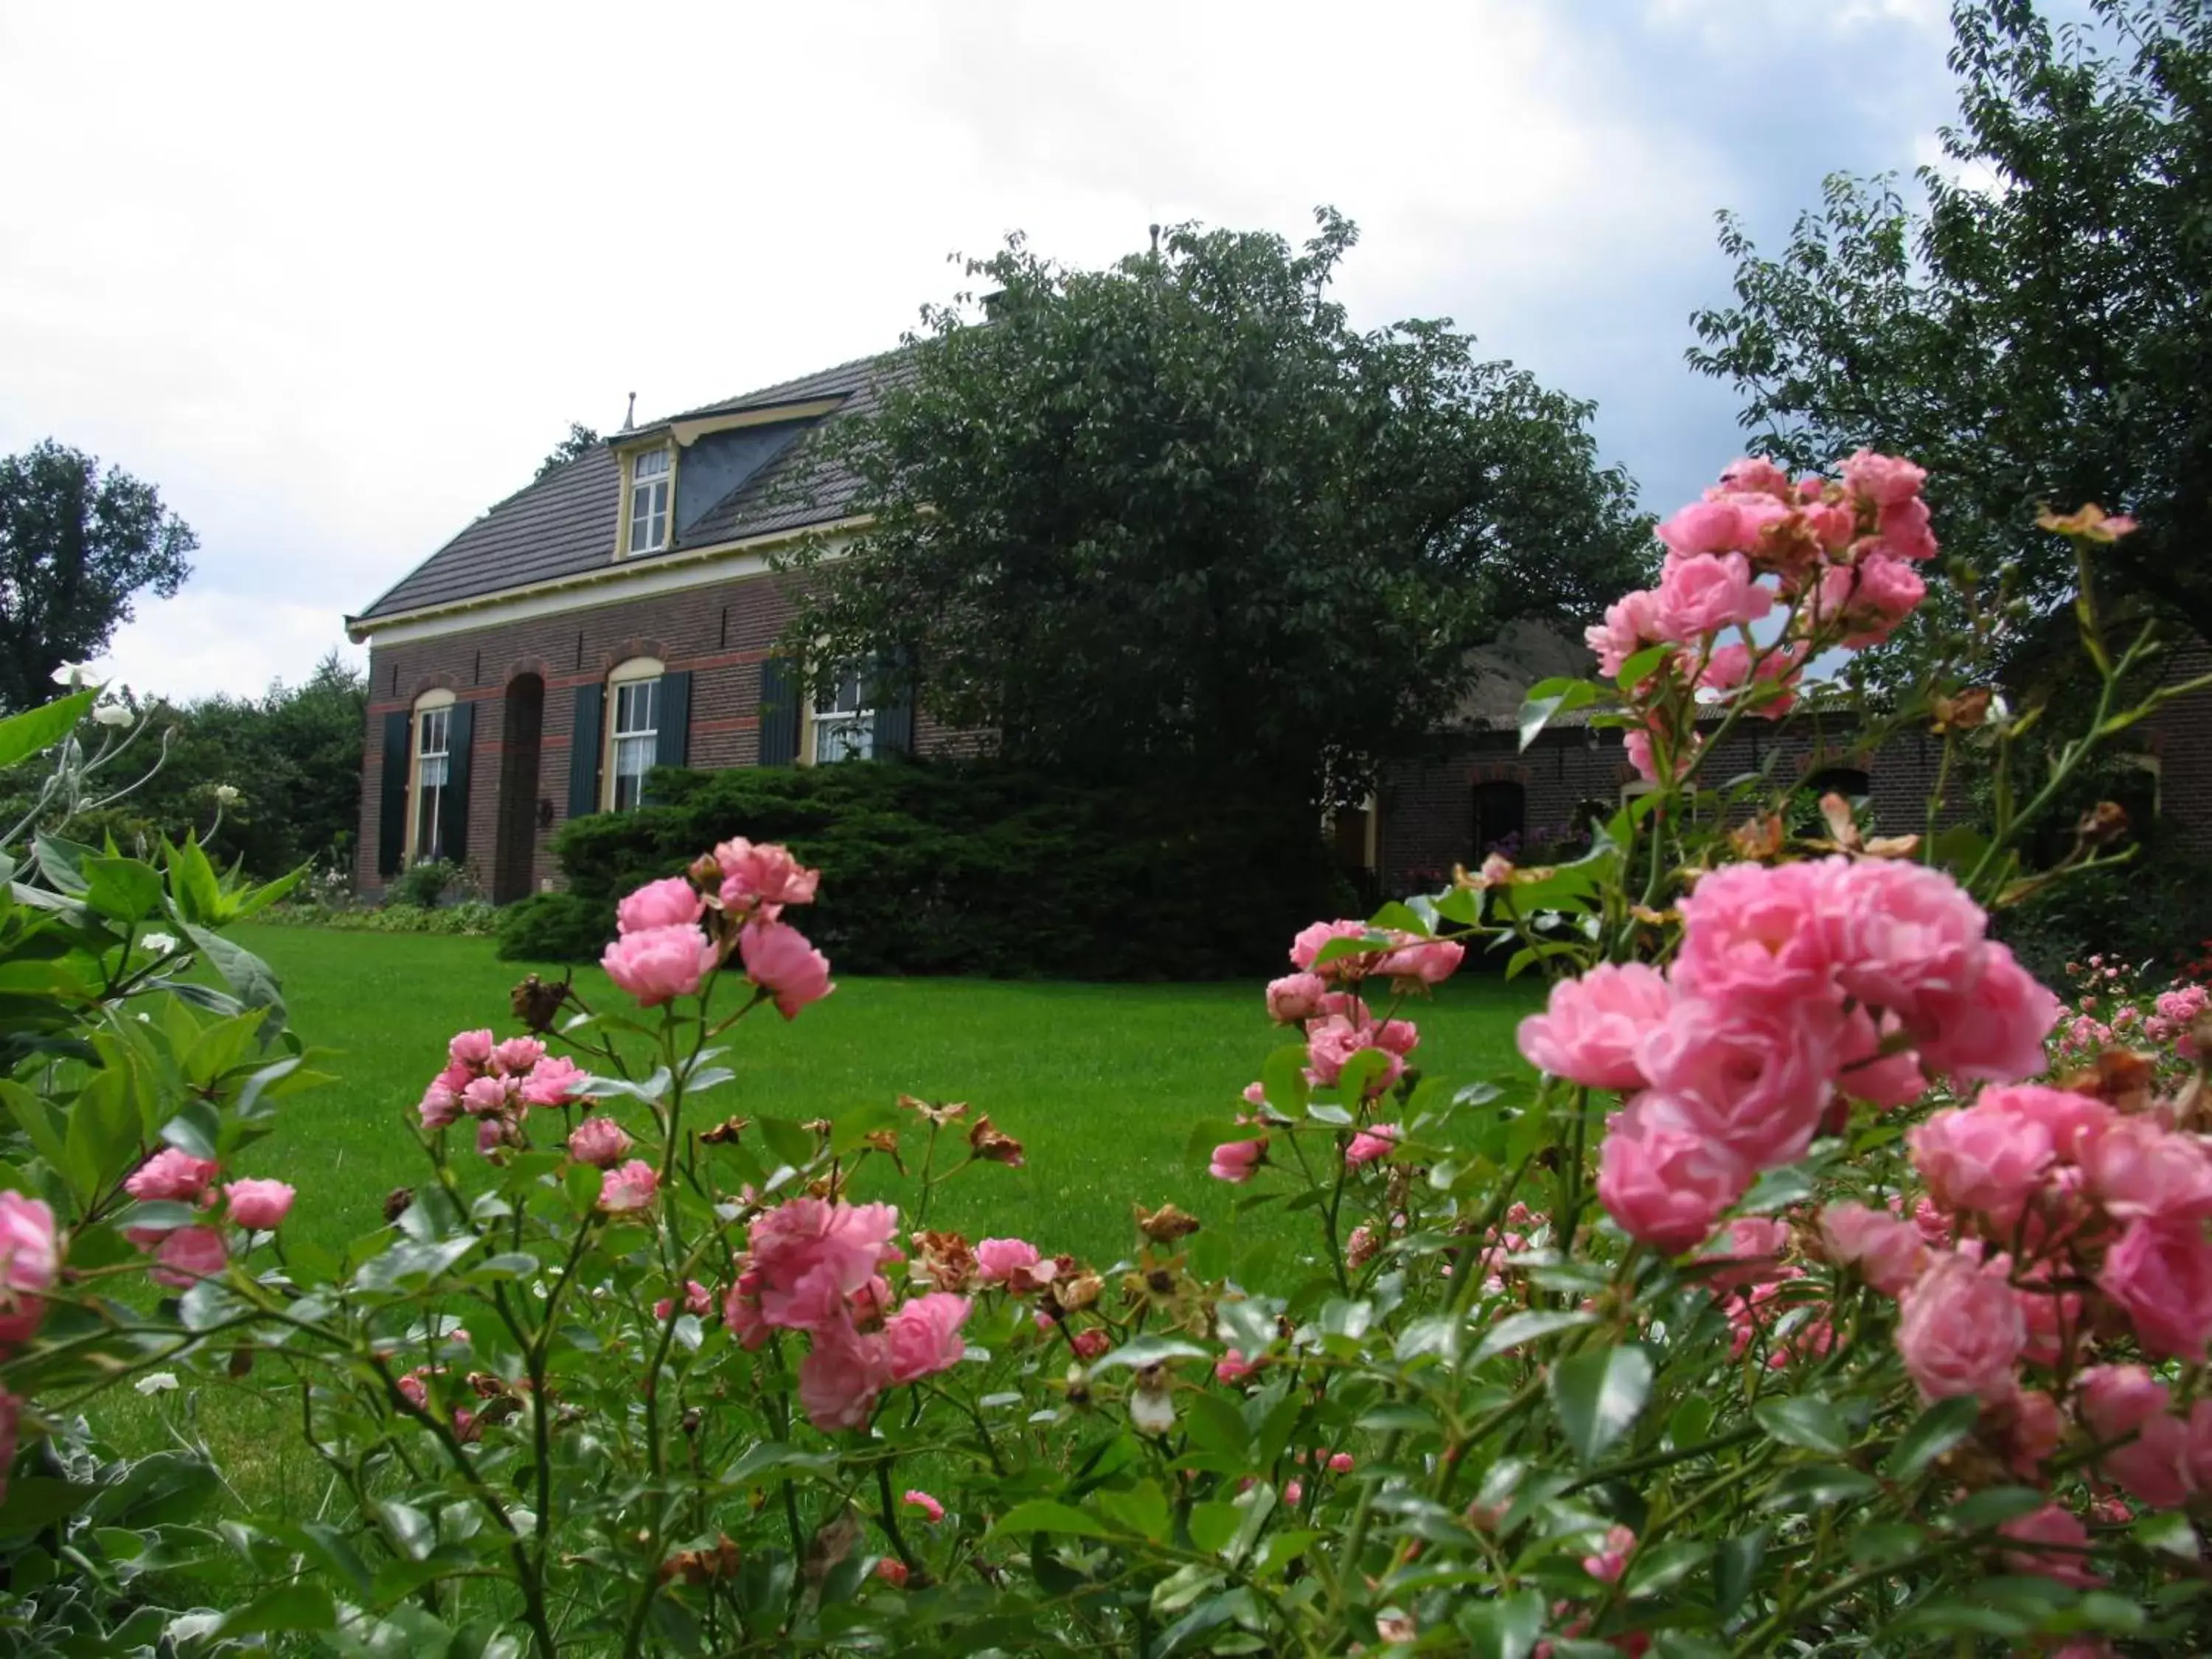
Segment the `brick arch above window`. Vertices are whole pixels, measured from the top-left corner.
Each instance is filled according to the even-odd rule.
[[[1528,766],[1516,763],[1486,763],[1475,765],[1470,770],[1468,782],[1474,784],[1509,782],[1525,785],[1530,781],[1530,773]]]
[[[529,656],[517,659],[510,664],[505,677],[505,683],[509,684],[526,676],[535,676],[543,680],[550,680],[553,672],[544,659],[535,656]]]
[[[410,701],[420,700],[427,692],[436,691],[457,692],[462,685],[459,678],[451,672],[439,671],[418,677],[415,681],[410,694]]]
[[[672,654],[664,641],[650,636],[633,636],[621,641],[602,654],[599,665],[602,677],[605,676],[634,659],[645,659],[664,661]]]

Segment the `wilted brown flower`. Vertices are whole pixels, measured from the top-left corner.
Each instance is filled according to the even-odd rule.
[[[898,1106],[913,1110],[932,1124],[940,1127],[965,1115],[968,1109],[968,1102],[935,1103],[908,1094],[902,1094],[898,1097]]]
[[[1779,814],[1770,813],[1730,830],[1729,837],[1731,848],[1739,859],[1753,861],[1772,858],[1781,852],[1786,842],[1786,830],[1784,820]]]
[[[386,1223],[396,1224],[413,1203],[412,1188],[403,1187],[392,1189],[385,1199],[382,1209],[382,1217]]]
[[[2116,1048],[2100,1052],[2088,1066],[2062,1079],[2058,1087],[2095,1098],[2122,1112],[2141,1112],[2149,1108],[2158,1062],[2154,1054]]]
[[[1138,1229],[1147,1240],[1158,1243],[1170,1243],[1200,1231],[1200,1221],[1168,1202],[1149,1214],[1139,1205],[1132,1205]]]
[[[2115,802],[2104,799],[2082,814],[2076,825],[2076,836],[2084,846],[2097,847],[2114,842],[2129,831],[2130,822],[2127,811]]]
[[[1988,687],[1972,687],[1954,696],[1938,695],[1931,703],[1934,732],[1976,729],[1986,723],[1993,702],[1993,691]]]
[[[978,1116],[971,1127],[968,1137],[971,1151],[977,1158],[1017,1167],[1024,1164],[1024,1148],[1018,1139],[994,1128],[988,1115]]]
[[[913,1274],[926,1279],[936,1291],[963,1294],[978,1283],[978,1265],[969,1244],[959,1232],[946,1231],[923,1231],[912,1233],[909,1241],[914,1249]]]
[[[2127,515],[2107,515],[2096,503],[2091,502],[2070,514],[2059,515],[2046,508],[2035,520],[2039,527],[2061,534],[2100,543],[2111,544],[2137,528],[2136,521]]]
[[[1103,1288],[1102,1278],[1094,1272],[1086,1270],[1064,1278],[1055,1278],[1048,1287],[1050,1297],[1064,1312],[1073,1312],[1089,1307],[1097,1301]]]
[[[733,1115],[699,1133],[698,1138],[702,1143],[711,1145],[734,1144],[738,1142],[742,1132],[748,1125],[750,1120]]]
[[[514,1017],[533,1033],[543,1034],[552,1029],[562,1005],[571,995],[571,985],[566,981],[550,985],[533,973],[526,976],[510,993],[510,1007]]]

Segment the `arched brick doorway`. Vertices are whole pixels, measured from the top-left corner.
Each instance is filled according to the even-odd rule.
[[[544,694],[544,680],[533,672],[516,675],[507,685],[503,703],[496,826],[491,886],[494,902],[507,903],[526,896],[535,890],[534,866],[539,786],[539,766]]]

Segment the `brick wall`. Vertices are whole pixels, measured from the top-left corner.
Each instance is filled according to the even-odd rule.
[[[465,852],[483,888],[491,890],[506,752],[504,717],[509,685],[524,675],[540,675],[544,690],[527,885],[532,891],[559,878],[550,842],[568,813],[571,742],[578,686],[603,682],[610,669],[631,656],[651,656],[692,676],[688,755],[690,766],[714,769],[757,763],[762,668],[791,612],[785,577],[764,574],[676,593],[630,600],[398,645],[372,645],[356,881],[365,895],[380,891],[379,811],[386,714],[409,709],[427,690],[447,689],[477,706],[470,763],[469,820]],[[916,711],[915,744],[923,754],[975,747],[972,740],[941,731],[923,708]],[[540,802],[550,805],[550,822],[539,822]]]
[[[2193,848],[2212,853],[2212,690],[2189,694],[2166,706],[2142,723],[2145,747],[2159,762],[2159,803],[2160,816],[2180,830]],[[2202,640],[2193,640],[2176,650],[2168,667],[2168,683],[2195,678],[2212,672],[2212,649]]]

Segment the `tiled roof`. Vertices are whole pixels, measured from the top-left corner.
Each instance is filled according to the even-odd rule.
[[[368,620],[471,599],[605,568],[612,562],[619,511],[620,470],[611,449],[603,444],[493,507],[372,604],[358,620]],[[811,433],[715,502],[662,553],[627,561],[641,564],[666,554],[833,520],[845,514],[860,486],[856,478],[823,453],[817,433]],[[901,375],[905,362],[896,353],[854,362],[667,417],[638,430],[753,409],[840,396],[844,403],[817,426],[873,409],[878,385]]]

